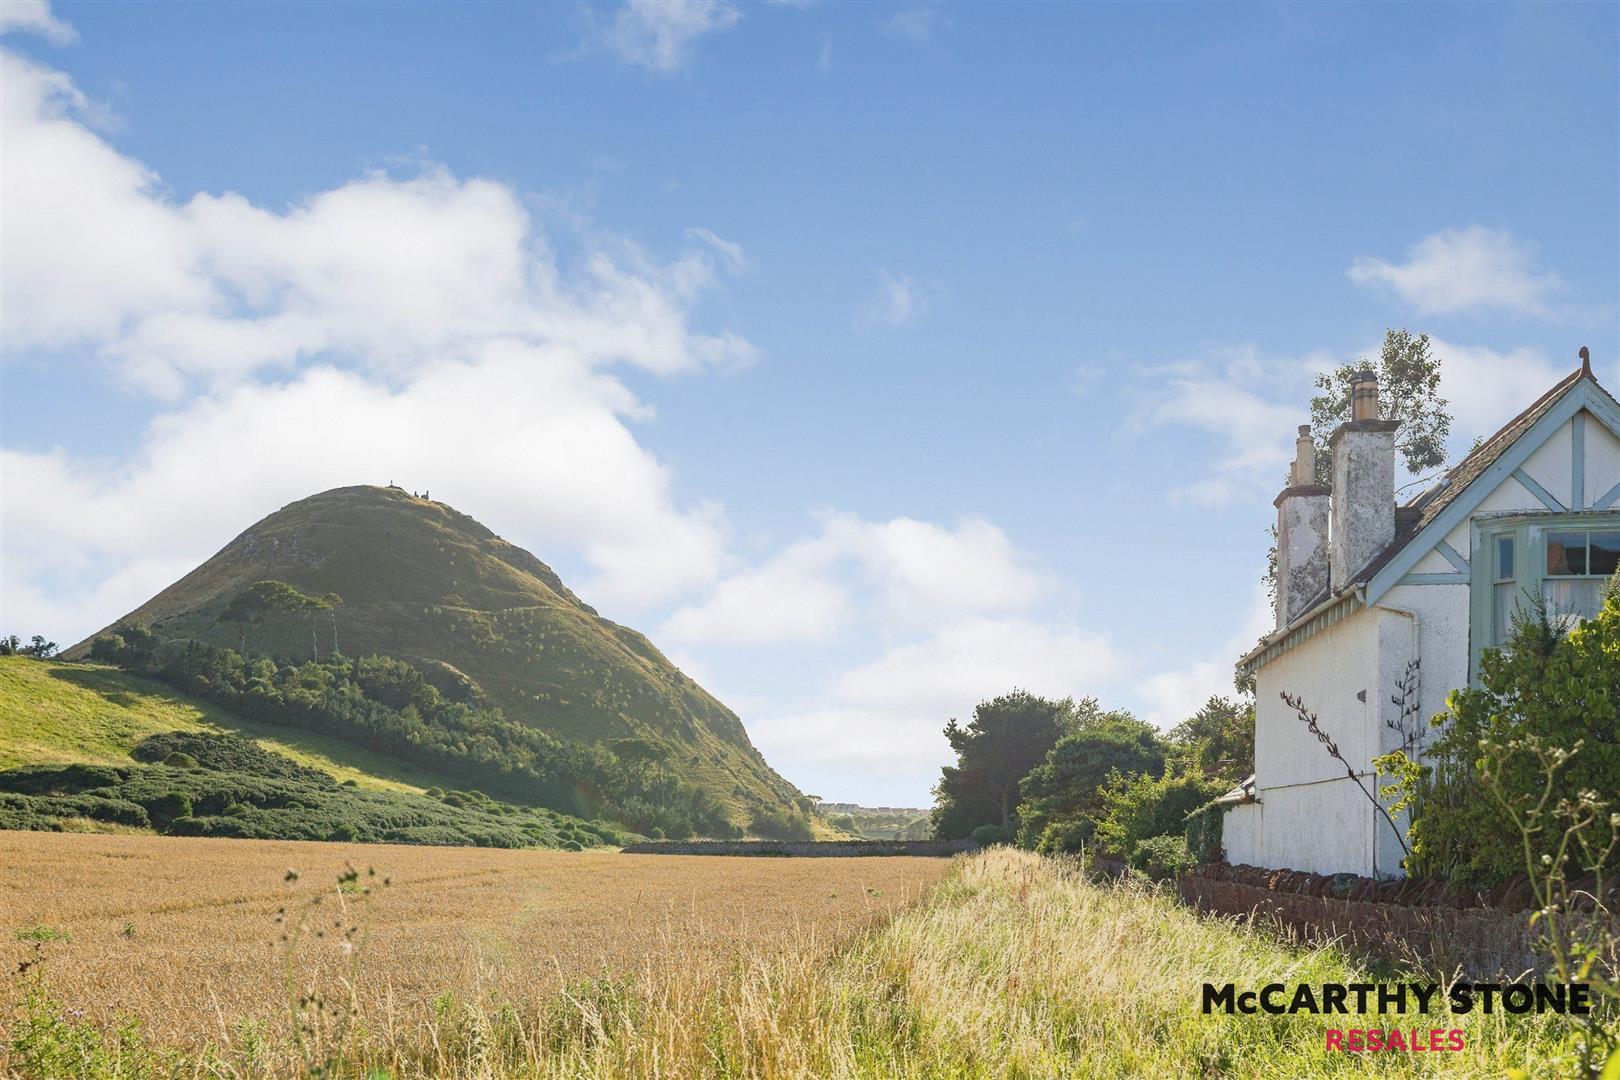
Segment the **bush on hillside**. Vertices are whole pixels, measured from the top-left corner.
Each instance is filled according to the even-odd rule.
[[[1103,811],[1097,823],[1095,834],[1096,841],[1103,854],[1131,860],[1141,842],[1152,838],[1174,836],[1183,850],[1187,850],[1185,835],[1189,815],[1203,807],[1222,792],[1224,783],[1205,779],[1199,773],[1155,777],[1150,775],[1126,776],[1115,773],[1102,790]]]
[[[0,771],[0,828],[61,829],[65,820],[80,818],[188,835],[510,847],[557,846],[565,829],[575,841],[591,847],[612,829],[569,823],[550,810],[508,806],[468,792],[463,807],[408,792],[375,791],[341,785],[328,776],[230,735],[179,733],[148,738],[132,752],[143,763],[125,767],[90,766],[34,767]],[[179,770],[164,763],[177,739],[196,750],[199,766]],[[242,771],[221,766],[233,763],[265,771]]]
[[[624,760],[603,745],[563,742],[537,729],[506,719],[502,712],[447,698],[413,664],[376,655],[353,660],[334,654],[321,662],[280,662],[267,658],[245,658],[233,650],[194,642],[164,646],[148,628],[134,624],[95,639],[91,656],[196,695],[254,720],[308,730],[450,776],[512,802],[549,807],[577,817],[606,816],[639,835],[660,827],[670,836],[736,836],[741,831],[726,808],[709,793],[669,773],[649,743]],[[797,807],[785,805],[764,810],[783,819],[789,832],[808,831],[809,824]],[[209,768],[192,743],[175,735],[163,751],[190,753]],[[256,766],[240,763],[218,767],[258,770]]]

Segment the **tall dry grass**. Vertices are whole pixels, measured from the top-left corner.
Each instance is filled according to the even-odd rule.
[[[1356,1025],[1355,1018],[1203,1016],[1198,991],[1205,980],[1256,988],[1271,982],[1351,982],[1369,978],[1333,949],[1286,947],[1264,931],[1197,915],[1147,886],[1092,884],[1071,864],[1001,849],[960,860],[927,900],[845,943],[807,933],[790,948],[741,957],[727,965],[697,965],[654,951],[620,977],[577,982],[548,999],[526,1005],[482,995],[445,995],[424,1015],[396,1003],[324,1002],[336,1009],[308,1027],[301,1050],[287,1022],[246,1041],[167,1059],[134,1040],[94,1066],[104,1075],[258,1076],[324,1072],[346,1076],[482,1078],[531,1077],[1136,1077],[1501,1076],[1518,1067],[1537,1077],[1567,1075],[1569,1037],[1555,1017],[1474,1016],[1413,1019],[1404,1027],[1460,1026],[1468,1043],[1461,1053],[1346,1055],[1323,1050],[1324,1028]],[[31,1035],[55,1005],[37,1001],[26,1007],[18,1031]],[[12,1047],[13,1069],[27,1048]]]

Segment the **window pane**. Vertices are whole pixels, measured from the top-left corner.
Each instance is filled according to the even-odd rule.
[[[1497,567],[1496,580],[1512,579],[1514,575],[1514,541],[1512,537],[1502,537],[1497,539]]]
[[[1590,536],[1588,573],[1607,576],[1613,575],[1620,566],[1620,532],[1593,532]]]
[[[1603,581],[1593,578],[1579,580],[1548,580],[1545,586],[1545,594],[1549,617],[1556,619],[1566,617],[1585,619],[1593,617],[1596,613]]]
[[[1548,575],[1580,575],[1586,573],[1586,534],[1582,532],[1549,532],[1546,541]]]
[[[1493,596],[1492,637],[1493,644],[1502,644],[1508,639],[1516,600],[1515,583],[1510,581],[1494,585],[1492,589]]]

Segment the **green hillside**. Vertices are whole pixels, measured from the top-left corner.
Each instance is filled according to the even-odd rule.
[[[306,766],[367,789],[419,793],[430,787],[455,787],[444,777],[318,734],[257,723],[177,692],[160,683],[98,664],[41,661],[18,657],[0,658],[0,770],[32,765],[128,765],[132,749],[149,736],[176,731],[236,734]]]
[[[0,656],[0,828],[162,831],[176,834],[521,847],[619,843],[618,830],[544,809],[502,804],[475,793],[459,792],[442,777],[318,734],[253,722],[174,691],[160,683],[95,664],[68,663]]]
[[[108,628],[143,622],[166,643],[196,641],[294,662],[339,651],[350,656],[385,655],[414,664],[449,698],[504,711],[506,717],[567,741],[628,747],[729,808],[740,826],[762,813],[801,815],[806,801],[768,766],[749,740],[738,717],[675,667],[641,634],[603,618],[571,592],[549,567],[462,513],[395,488],[351,487],[325,492],[286,506],[253,526],[192,572]],[[283,581],[309,596],[342,598],[332,609],[284,613],[257,621],[223,619],[233,600],[258,581]],[[88,655],[89,639],[63,654],[72,659]]]

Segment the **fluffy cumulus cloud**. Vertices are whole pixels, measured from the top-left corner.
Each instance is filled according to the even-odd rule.
[[[732,5],[713,0],[627,0],[616,13],[605,37],[609,45],[622,61],[662,74],[678,71],[690,61],[696,42],[705,35],[730,28],[741,19],[740,12]]]
[[[1435,232],[1416,243],[1402,263],[1371,257],[1359,258],[1349,269],[1350,280],[1364,286],[1388,288],[1420,314],[1446,314],[1493,308],[1529,315],[1548,316],[1548,297],[1561,287],[1558,276],[1538,266],[1533,249],[1508,231],[1472,225]]]
[[[967,716],[982,699],[1016,686],[1059,697],[1119,684],[1125,665],[1111,642],[1052,609],[1055,589],[993,524],[972,518],[949,527],[905,518],[872,522],[851,514],[822,513],[817,531],[759,562],[728,575],[704,601],[676,612],[660,635],[686,648],[705,646],[780,650],[802,658],[836,642],[859,642],[866,657],[841,665],[811,661],[811,677],[789,675],[783,692],[761,702],[749,727],[767,757],[792,763],[817,779],[817,794],[844,800],[867,790],[925,792],[950,754],[940,732],[948,715]]]
[[[367,175],[278,211],[229,193],[175,200],[146,165],[121,153],[84,121],[85,100],[67,76],[4,53],[3,295],[5,361],[20,378],[35,354],[75,358],[87,380],[109,371],[130,390],[166,402],[137,449],[114,464],[63,451],[4,451],[4,578],[6,621],[73,636],[130,607],[262,514],[326,486],[397,479],[474,508],[493,525],[541,548],[579,552],[597,578],[581,584],[603,603],[641,609],[711,583],[722,569],[723,523],[716,507],[676,503],[666,470],[633,434],[647,412],[614,372],[625,366],[667,376],[747,361],[753,347],[730,333],[702,334],[691,326],[691,307],[715,284],[719,264],[741,264],[741,249],[703,231],[685,254],[660,263],[625,241],[598,236],[567,266],[555,255],[516,191],[428,166],[412,176]]]
[[[5,0],[0,6],[0,33],[24,32],[41,35],[54,44],[61,45],[70,44],[78,38],[76,32],[71,26],[54,17],[46,0]]]
[[[964,616],[949,620],[930,632],[892,646],[874,660],[851,667],[833,678],[800,710],[767,709],[750,727],[756,742],[769,758],[791,761],[833,785],[815,793],[836,801],[852,798],[867,790],[924,793],[938,777],[940,766],[951,759],[942,731],[946,717],[968,718],[978,701],[1018,686],[1053,698],[1116,687],[1127,666],[1109,638],[1061,620],[1018,615]]]
[[[871,523],[851,514],[821,513],[819,534],[792,544],[760,564],[726,577],[705,601],[679,610],[665,624],[663,633],[676,642],[732,645],[824,642],[841,630],[857,607],[853,593],[862,598],[861,611],[887,629],[917,628],[962,615],[1027,609],[1038,599],[1041,582],[1000,529],[980,519],[969,519],[952,528],[906,518]]]

